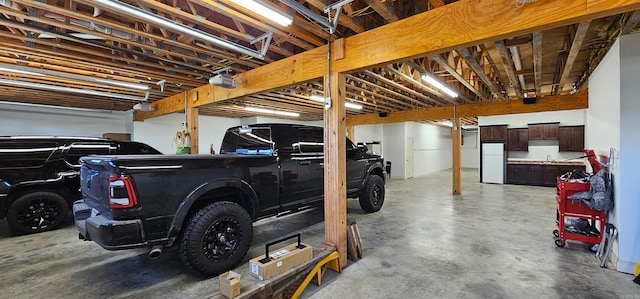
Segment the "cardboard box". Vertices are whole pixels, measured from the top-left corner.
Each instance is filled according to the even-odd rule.
[[[313,255],[313,250],[312,246],[302,243],[300,244],[305,248],[297,248],[297,242],[270,252],[269,253],[271,260],[267,262],[260,262],[265,258],[265,254],[251,259],[249,265],[251,274],[255,276],[260,280],[265,280],[282,273],[296,266],[312,259]]]
[[[241,275],[232,271],[222,273],[219,277],[220,284],[219,289],[220,293],[229,298],[232,298],[240,294],[240,283]]]

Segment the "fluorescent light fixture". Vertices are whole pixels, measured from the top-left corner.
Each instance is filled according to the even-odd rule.
[[[354,103],[349,102],[345,102],[345,107],[351,109],[357,110],[361,110],[363,107],[362,105]]]
[[[160,27],[175,31],[178,33],[186,35],[196,39],[220,46],[246,55],[260,59],[264,59],[264,54],[254,50],[238,44],[232,43],[222,38],[208,33],[157,15],[153,13],[128,4],[126,3],[115,0],[93,0],[91,1],[112,10],[115,10],[136,18],[142,20]],[[248,0],[239,0],[242,2],[252,2]]]
[[[3,63],[0,62],[0,70],[38,76],[51,76],[69,79],[95,83],[125,88],[146,91],[148,91],[152,88],[148,85],[129,82],[112,80],[74,74],[56,71],[44,69],[39,69],[26,67],[18,65]]]
[[[29,75],[41,76],[45,76],[45,75],[32,72],[29,71],[17,70],[10,68],[0,67],[0,71],[7,72],[17,73]]]
[[[261,108],[246,106],[243,110],[249,111],[267,114],[271,114],[284,116],[295,117],[299,117],[299,113],[282,111],[275,110],[269,109]]]
[[[69,35],[79,38],[87,40],[105,40],[105,38],[103,37],[85,33],[72,33]],[[41,33],[38,37],[38,38],[43,39],[52,39],[57,37],[56,35],[45,33]]]
[[[439,124],[449,127],[453,127],[453,124],[449,121],[441,121],[437,123],[439,123]]]
[[[232,2],[244,7],[245,8],[265,17],[266,18],[275,22],[283,26],[290,26],[293,20],[293,17],[259,0],[231,0]]]
[[[309,100],[310,99],[314,101],[320,102],[324,102],[324,97],[317,95],[313,94],[309,96]]]
[[[422,79],[426,82],[432,85],[438,89],[442,91],[451,97],[458,97],[458,94],[454,91],[447,87],[439,81],[437,80],[433,77],[428,74],[422,74]]]
[[[345,103],[345,107],[351,109],[358,110],[360,110],[364,107],[361,105],[356,103],[346,102]],[[309,100],[310,99],[317,102],[324,102],[325,100],[323,97],[318,95],[313,94],[309,96]],[[354,99],[349,99],[352,100]]]

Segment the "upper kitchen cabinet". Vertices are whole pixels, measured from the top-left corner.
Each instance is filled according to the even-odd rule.
[[[579,152],[583,151],[584,147],[584,126],[563,126],[558,128],[559,152]]]
[[[507,125],[495,125],[491,126],[480,126],[480,138],[481,142],[506,142],[507,138]]]
[[[541,123],[537,124],[529,124],[528,127],[529,128],[528,137],[529,140],[558,140],[559,123]]]
[[[508,129],[507,136],[507,151],[528,151],[528,137],[529,133],[527,128],[519,128],[515,129]]]

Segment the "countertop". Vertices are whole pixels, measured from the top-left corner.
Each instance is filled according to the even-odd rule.
[[[555,161],[533,160],[515,160],[509,159],[506,164],[516,164],[537,165],[557,165],[578,166],[584,166],[586,162],[579,160],[561,160]]]

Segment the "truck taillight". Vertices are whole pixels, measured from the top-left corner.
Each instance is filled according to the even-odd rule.
[[[129,208],[137,205],[137,199],[133,187],[132,183],[130,178],[125,176],[111,176],[109,181],[109,197],[110,207],[117,209]]]

